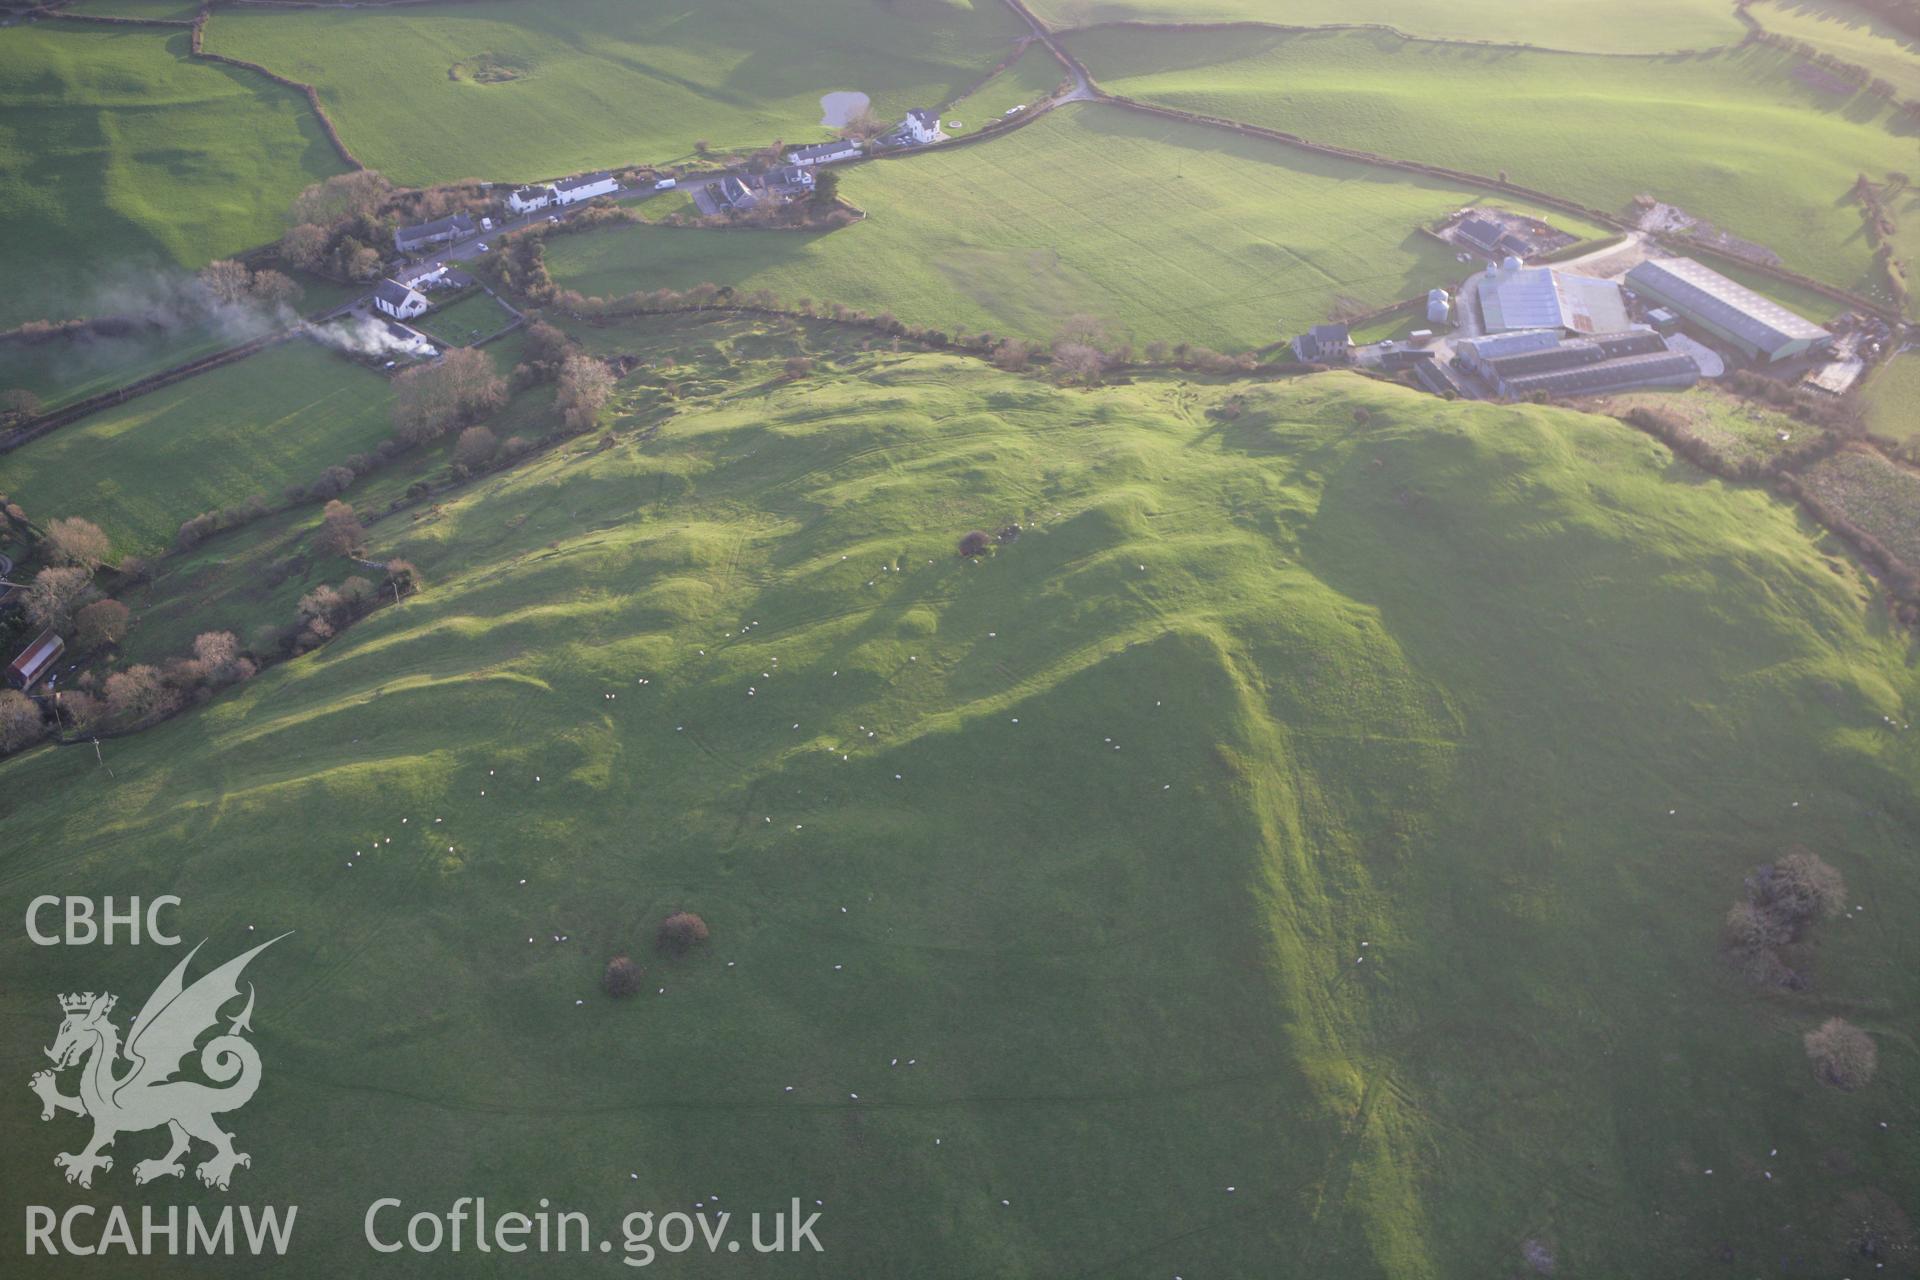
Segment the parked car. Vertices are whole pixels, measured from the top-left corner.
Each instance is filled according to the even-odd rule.
[[[489,245],[485,242],[480,242],[477,246],[478,251],[484,253],[489,251]]]
[[[655,181],[653,189],[657,191],[673,189],[677,186],[677,179],[670,177]]]

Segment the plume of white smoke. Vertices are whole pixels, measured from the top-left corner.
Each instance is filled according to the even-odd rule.
[[[410,330],[397,331],[386,323],[365,315],[350,315],[323,325],[305,324],[304,331],[313,339],[347,354],[381,359],[430,358],[438,354],[434,346]]]

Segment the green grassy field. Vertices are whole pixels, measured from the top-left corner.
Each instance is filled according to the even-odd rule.
[[[490,2],[408,6],[386,11],[220,11],[207,28],[207,47],[315,84],[350,148],[367,164],[407,184],[461,179],[528,180],[614,164],[663,161],[686,155],[700,139],[719,149],[825,138],[819,98],[837,89],[867,92],[877,113],[895,119],[914,106],[935,106],[962,92],[1000,60],[1025,26],[998,0],[897,0],[800,7],[763,0],[715,0],[695,6],[642,5],[620,0],[566,0],[537,4]]]
[[[1862,95],[1836,94],[1794,76],[1795,57],[1759,45],[1713,56],[1638,59],[1516,52],[1407,41],[1379,33],[1282,34],[1247,31],[1157,34],[1113,30],[1074,37],[1070,46],[1106,88],[1116,93],[1280,129],[1320,141],[1492,175],[1505,171],[1516,182],[1622,214],[1636,195],[1647,192],[1774,250],[1788,266],[1837,286],[1881,295],[1857,206],[1847,198],[1856,178],[1913,169],[1914,129]],[[1898,252],[1908,259],[1920,252],[1920,193],[1897,199]]]
[[[196,327],[173,331],[161,331],[144,337],[0,344],[0,387],[25,389],[38,396],[44,409],[53,409],[120,386],[233,345],[230,337]]]
[[[1894,85],[1902,98],[1920,97],[1920,41],[1885,22],[1867,10],[1850,5],[1843,0],[1762,0],[1749,8],[1749,13],[1767,30],[1804,41],[1845,61],[1865,67]]]
[[[548,249],[551,272],[562,286],[601,295],[708,281],[894,313],[911,324],[1047,338],[1074,314],[1092,314],[1136,341],[1188,340],[1232,350],[1271,343],[1346,306],[1355,312],[1410,296],[1461,271],[1447,247],[1415,233],[1418,226],[1477,198],[1476,192],[1096,104],[1076,104],[984,145],[843,170],[841,193],[871,216],[854,226],[824,234],[759,231],[705,232],[623,227],[554,239]]]
[[[975,91],[948,106],[944,114],[943,128],[956,137],[975,132],[992,120],[1003,117],[1010,109],[1030,106],[1047,97],[1067,79],[1067,73],[1043,45],[1036,43],[1029,46],[1017,61]]]
[[[158,28],[118,28],[48,21],[10,29],[0,43],[0,222],[10,229],[0,248],[0,273],[9,285],[0,297],[0,327],[28,320],[110,312],[120,293],[143,288],[154,273],[203,263],[275,239],[284,228],[283,211],[303,186],[342,169],[303,98],[248,72],[186,60],[187,34]]]
[[[475,291],[450,305],[432,311],[416,326],[444,345],[465,346],[498,331],[512,320],[512,316],[484,291]]]
[[[823,1253],[779,1260],[790,1275],[1254,1276],[1283,1256],[1341,1278],[1509,1275],[1536,1242],[1569,1274],[1688,1275],[1725,1245],[1763,1269],[1781,1248],[1753,1224],[1792,1221],[1803,1274],[1841,1266],[1841,1198],[1865,1188],[1914,1202],[1912,1008],[1920,893],[1904,864],[1920,825],[1920,745],[1880,719],[1911,714],[1920,686],[1864,584],[1767,492],[1703,482],[1638,433],[1560,410],[1457,405],[1339,374],[1243,391],[1238,418],[1208,414],[1228,393],[1176,380],[1069,393],[951,358],[878,355],[784,387],[743,366],[729,391],[675,409],[656,438],[554,454],[374,532],[374,552],[416,560],[427,592],[167,726],[90,751],[44,750],[0,764],[7,911],[35,892],[180,894],[179,928],[214,960],[291,928],[250,971],[266,1087],[229,1125],[253,1155],[235,1202],[302,1206],[287,1275],[363,1274],[362,1214],[381,1195],[433,1210],[484,1191],[494,1213],[550,1195],[612,1238],[625,1211],[822,1203]],[[1823,926],[1813,989],[1765,999],[1737,986],[1714,956],[1719,919],[1750,866],[1799,840],[1841,865],[1867,914]],[[0,1073],[23,1082],[57,1021],[52,990],[111,989],[135,1005],[162,970],[153,948],[33,949],[16,929],[0,940],[8,971]],[[1821,1090],[1803,1061],[1797,1033],[1837,1009],[1882,1035],[1880,1081],[1856,1097]],[[76,1139],[23,1104],[0,1111],[9,1199],[67,1204],[53,1156]],[[652,958],[652,923],[681,906],[705,915],[713,941],[686,961]],[[615,1005],[595,988],[606,956],[627,949],[649,965],[645,993]],[[980,564],[953,558],[955,533],[1018,520],[1027,533]],[[139,1203],[123,1167],[158,1139],[125,1137],[99,1194]],[[473,1274],[470,1254],[406,1258],[407,1274]],[[738,1263],[697,1253],[672,1260],[681,1275],[736,1275]],[[140,1276],[184,1275],[200,1263],[151,1259]]]
[[[1875,432],[1903,441],[1920,439],[1920,358],[1911,353],[1903,353],[1873,374],[1861,393],[1866,406],[1870,426]]]
[[[1262,22],[1295,26],[1386,25],[1416,36],[1526,44],[1548,48],[1617,53],[1662,52],[1737,44],[1746,33],[1728,5],[1712,0],[1604,0],[1598,4],[1564,0],[1522,5],[1495,0],[1416,0],[1365,0],[1358,4],[1327,0],[1292,0],[1282,7],[1269,0],[1032,0],[1031,9],[1055,28],[1116,21],[1201,23]]]
[[[39,521],[80,515],[110,533],[118,552],[148,555],[167,547],[181,522],[203,511],[234,504],[257,492],[276,502],[285,483],[306,482],[352,453],[368,450],[391,433],[386,381],[309,342],[295,340],[95,414],[0,457],[0,487]]]

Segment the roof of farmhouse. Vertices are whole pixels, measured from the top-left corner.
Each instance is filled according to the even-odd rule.
[[[450,231],[459,232],[470,232],[475,228],[472,220],[465,212],[450,215],[420,225],[401,228],[399,233],[402,237],[413,239],[444,234]]]
[[[1818,341],[1830,336],[1827,330],[1690,258],[1646,260],[1632,269],[1625,278],[1630,286],[1646,289],[1768,351],[1799,340]]]
[[[559,180],[552,185],[560,191],[571,191],[582,187],[594,185],[611,180],[611,173],[603,172],[588,174]]]
[[[415,291],[408,286],[390,279],[382,279],[374,290],[375,298],[394,306],[402,305]]]

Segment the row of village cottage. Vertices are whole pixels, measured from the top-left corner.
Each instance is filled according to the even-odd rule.
[[[750,210],[767,201],[780,202],[805,194],[813,189],[815,166],[859,158],[866,153],[866,144],[851,138],[798,147],[785,152],[785,165],[761,174],[727,174],[688,187],[698,209],[704,215]],[[546,209],[560,209],[623,190],[614,175],[605,171],[520,187],[508,193],[503,204],[513,215],[527,216]],[[414,319],[432,308],[427,290],[466,283],[466,278],[437,263],[381,280],[373,295],[373,308],[396,320]],[[404,255],[415,255],[465,242],[493,229],[493,219],[483,216],[477,225],[470,214],[458,213],[422,224],[397,230],[395,246]],[[875,147],[922,146],[945,139],[938,113],[916,107],[890,132],[875,140]],[[653,182],[655,192],[679,188],[680,179],[668,177]]]
[[[1646,388],[1683,388],[1724,374],[1730,363],[1747,365],[1826,394],[1844,395],[1873,360],[1895,349],[1897,336],[1880,318],[1845,312],[1821,326],[1689,256],[1665,256],[1640,240],[1581,259],[1595,274],[1525,261],[1575,243],[1573,237],[1523,215],[1474,207],[1458,211],[1436,234],[1458,248],[1461,262],[1485,256],[1485,264],[1453,293],[1437,287],[1426,296],[1427,327],[1380,343],[1354,344],[1347,324],[1318,325],[1292,341],[1295,357],[1311,363],[1340,363],[1409,376],[1430,392],[1467,398],[1521,400],[1604,394]]]

